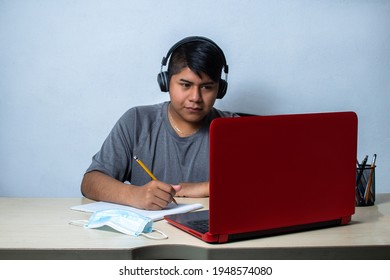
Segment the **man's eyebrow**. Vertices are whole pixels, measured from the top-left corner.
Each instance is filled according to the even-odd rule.
[[[209,82],[200,83],[200,85],[211,85],[217,83],[213,81],[207,81]],[[179,81],[191,84],[195,84],[194,83],[185,79],[181,78]]]
[[[187,83],[193,84],[193,82],[186,80],[182,78],[179,80],[179,81]]]

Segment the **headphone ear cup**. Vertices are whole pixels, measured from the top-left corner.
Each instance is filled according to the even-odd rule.
[[[169,83],[168,72],[166,71],[162,71],[164,72],[160,72],[157,76],[157,81],[159,85],[162,92],[168,92],[169,90]]]
[[[225,95],[227,91],[227,88],[228,84],[225,80],[221,79],[219,83],[219,88],[217,96],[217,99],[222,99]]]

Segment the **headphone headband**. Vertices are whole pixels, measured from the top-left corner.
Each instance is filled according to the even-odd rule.
[[[162,58],[161,67],[166,66],[169,58],[176,49],[185,44],[191,42],[205,42],[209,43],[215,47],[219,53],[222,59],[224,66],[223,65],[224,73],[228,75],[228,67],[225,56],[221,48],[213,41],[205,37],[199,36],[191,36],[183,39],[178,42],[171,47],[167,53],[165,57]]]

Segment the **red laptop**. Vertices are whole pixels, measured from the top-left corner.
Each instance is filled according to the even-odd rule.
[[[237,118],[222,118],[214,120],[210,128],[210,193],[209,210],[165,216],[166,220],[173,225],[207,242],[214,243],[221,243],[244,239],[345,224],[349,223],[355,210],[355,191],[357,144],[357,115],[352,112],[335,112],[333,113],[324,113],[245,117]]]

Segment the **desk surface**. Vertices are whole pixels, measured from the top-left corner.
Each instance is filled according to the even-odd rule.
[[[170,236],[165,240],[151,240],[144,237],[132,237],[114,231],[95,229],[88,229],[68,224],[70,220],[88,219],[91,214],[70,210],[70,206],[92,202],[84,198],[0,198],[0,209],[2,216],[0,223],[0,259],[390,259],[390,194],[379,194],[375,205],[368,207],[357,207],[349,225],[274,236],[223,244],[208,244],[170,225],[164,220],[153,223],[155,227]],[[208,199],[177,199],[183,203],[201,202],[208,209]]]

